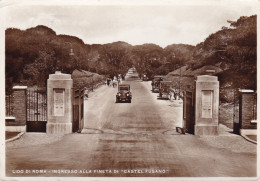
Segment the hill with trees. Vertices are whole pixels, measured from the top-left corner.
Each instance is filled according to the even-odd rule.
[[[177,75],[181,73],[184,78],[187,75],[193,75],[195,76],[203,74],[207,74],[205,70],[215,70],[214,75],[218,76],[220,83],[221,89],[236,89],[240,88],[245,89],[251,89],[256,90],[257,83],[256,76],[256,64],[257,60],[256,53],[256,38],[257,34],[256,23],[256,15],[248,17],[241,17],[236,21],[227,21],[230,23],[230,27],[224,27],[219,31],[215,33],[210,35],[206,38],[204,42],[199,43],[193,50],[191,59],[185,63],[185,68],[180,71],[179,69],[169,73],[166,77],[167,80],[172,80],[178,83],[178,79]],[[185,81],[183,81],[182,87],[185,88]]]
[[[140,75],[146,73],[150,79],[155,75],[167,75],[165,79],[178,82],[178,75],[181,73],[183,77],[189,77],[204,74],[206,70],[215,70],[214,74],[219,77],[221,88],[243,88],[256,89],[256,15],[248,17],[241,17],[236,21],[229,21],[230,27],[222,27],[222,29],[210,35],[202,42],[195,46],[183,44],[173,44],[163,48],[155,44],[146,44],[133,46],[125,42],[120,41],[106,44],[87,44],[77,37],[66,35],[58,35],[51,29],[45,26],[40,25],[26,30],[21,30],[14,28],[10,28],[6,29],[6,87],[9,88],[15,84],[45,86],[48,75],[55,72],[55,70],[61,70],[65,73],[71,73],[75,70],[84,70],[110,77],[119,74],[125,74],[130,67],[134,66]],[[182,80],[182,87],[184,88],[189,82]]]
[[[170,56],[173,52],[181,60],[183,55],[185,62],[187,59],[187,49],[191,50],[194,46],[184,45],[172,45],[164,49],[156,44],[146,44],[133,46],[125,42],[120,41],[101,45],[102,44],[94,44],[92,45],[86,44],[80,39],[78,37],[66,35],[58,35],[51,29],[45,26],[40,25],[26,30],[21,30],[14,28],[6,28],[6,87],[10,88],[15,84],[19,84],[31,86],[34,85],[41,86],[45,86],[48,75],[55,72],[55,70],[60,70],[65,73],[71,73],[75,70],[86,70],[95,73],[104,75],[107,77],[112,77],[118,74],[125,74],[130,67],[135,66],[140,74],[146,73],[150,78],[157,74],[166,74],[173,70],[175,62]],[[174,46],[177,50],[172,50]]]

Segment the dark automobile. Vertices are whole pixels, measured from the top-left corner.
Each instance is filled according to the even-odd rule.
[[[148,81],[149,80],[146,74],[143,74],[142,77],[143,82],[144,81]]]
[[[151,85],[152,85],[152,92],[159,92],[159,89],[160,83],[163,79],[163,76],[154,76],[154,80],[153,78]]]
[[[130,85],[128,84],[119,84],[118,87],[118,91],[116,97],[116,103],[124,101],[124,102],[128,102],[131,103],[132,95],[130,91]]]
[[[172,82],[170,81],[161,81],[160,83],[159,94],[158,98],[163,99],[170,99],[170,89],[172,85]]]

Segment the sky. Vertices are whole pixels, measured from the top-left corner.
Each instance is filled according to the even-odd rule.
[[[124,41],[133,45],[138,45],[146,43],[154,43],[164,48],[168,45],[180,43],[195,45],[205,40],[211,34],[219,30],[224,26],[229,26],[228,20],[236,20],[241,16],[250,16],[256,14],[257,10],[254,1],[230,1],[231,3],[227,3],[227,1],[218,1],[214,0],[210,3],[202,4],[204,3],[191,4],[187,3],[183,4],[145,4],[91,4],[86,4],[78,5],[77,3],[73,4],[54,4],[50,5],[44,4],[24,4],[16,3],[6,6],[5,17],[6,27],[18,28],[23,30],[40,25],[45,25],[52,29],[58,34],[65,34],[79,37],[87,44],[103,44],[118,41]]]

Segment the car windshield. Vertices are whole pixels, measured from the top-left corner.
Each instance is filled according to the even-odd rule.
[[[118,88],[121,90],[124,90],[128,91],[130,89],[126,86]]]

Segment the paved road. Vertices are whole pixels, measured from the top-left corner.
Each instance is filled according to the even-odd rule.
[[[177,102],[173,102],[156,99],[156,95],[150,92],[151,87],[148,82],[142,82],[138,80],[132,80],[128,76],[126,83],[130,83],[133,96],[132,103],[115,103],[116,88],[108,87],[104,86],[95,91],[85,103],[85,116],[84,129],[81,134],[70,134],[52,143],[27,146],[7,147],[6,157],[7,175],[16,176],[114,176],[137,176],[141,177],[145,176],[180,177],[235,177],[256,176],[256,160],[255,145],[244,140],[238,136],[211,137],[215,140],[221,139],[226,141],[227,146],[223,148],[211,145],[202,138],[192,135],[181,135],[175,132],[175,126],[181,126],[181,105]],[[228,149],[228,144],[237,144],[242,142],[242,145],[254,149],[249,151],[245,151],[236,149]],[[30,170],[30,174],[20,173],[13,173],[17,169]],[[31,173],[36,169],[46,170],[46,173]],[[59,173],[73,169],[76,173]],[[212,139],[207,136],[207,140]]]
[[[163,100],[157,100],[157,94],[151,94],[151,87],[149,83],[138,80],[132,80],[135,78],[127,77],[123,83],[130,84],[132,96],[132,103],[115,103],[116,99],[117,88],[108,87],[103,87],[96,95],[87,101],[86,100],[84,119],[85,119],[84,126],[86,129],[82,131],[85,133],[99,132],[106,133],[128,133],[159,134],[168,131],[175,130],[176,126],[182,126],[181,118],[182,114],[181,109],[181,104],[174,109],[170,108],[167,101]],[[161,106],[168,106],[168,111],[162,110]],[[170,109],[172,112],[168,113]]]

